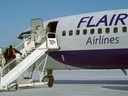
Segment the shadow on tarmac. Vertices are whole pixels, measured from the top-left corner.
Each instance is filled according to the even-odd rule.
[[[128,84],[128,80],[55,80],[54,84]]]
[[[128,86],[104,86],[101,88],[105,88],[115,90],[119,90],[128,91]]]
[[[55,80],[55,82],[53,83],[58,84],[109,84],[107,85],[103,85],[102,88],[115,90],[119,90],[128,91],[128,80]],[[115,85],[112,85],[113,84]]]

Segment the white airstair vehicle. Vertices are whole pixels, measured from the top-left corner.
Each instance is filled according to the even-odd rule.
[[[0,90],[8,90],[13,87],[13,88],[17,89],[17,87],[27,86],[31,86],[43,84],[47,84],[47,82],[42,82],[42,76],[43,78],[45,68],[47,61],[48,53],[47,55],[49,48],[50,50],[54,49],[58,49],[57,42],[55,35],[55,34],[49,32],[46,36],[45,32],[46,33],[43,29],[43,23],[41,19],[39,18],[35,18],[37,19],[32,19],[31,24],[32,22],[31,29],[31,36],[30,36],[22,42],[17,46],[15,47],[16,49],[20,47],[22,46],[20,45],[24,45],[24,47],[19,51],[22,52],[22,56],[18,55],[17,54],[17,58],[14,60],[13,60],[7,64],[1,63],[0,72]],[[35,66],[36,64],[36,68],[34,69],[38,69],[40,66],[44,66],[43,67],[39,75],[40,77],[38,78],[40,78],[38,82],[32,82],[32,81],[28,84],[21,84],[21,85],[16,82],[16,79],[22,75],[26,70],[32,66]],[[16,60],[18,63],[13,69],[9,70],[8,69]],[[54,45],[50,45],[51,43],[49,42],[54,41],[55,47]],[[52,35],[52,38],[50,38],[48,37]],[[1,58],[3,58],[2,55]],[[32,73],[34,71],[33,69]]]

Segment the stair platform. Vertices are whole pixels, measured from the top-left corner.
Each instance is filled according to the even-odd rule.
[[[32,81],[34,82],[26,83],[18,84],[18,88],[27,87],[35,87],[40,86],[47,85],[47,82],[42,82]]]

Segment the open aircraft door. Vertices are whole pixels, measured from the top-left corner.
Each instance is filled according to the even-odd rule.
[[[40,43],[41,39],[45,36],[45,32],[43,30],[43,20],[40,18],[34,18],[36,19],[32,19],[31,22],[32,36],[32,40],[36,43]]]
[[[56,34],[51,32],[48,32],[47,34],[47,38],[46,42],[47,40],[47,45],[48,49],[54,50],[59,49],[58,42],[57,41]]]

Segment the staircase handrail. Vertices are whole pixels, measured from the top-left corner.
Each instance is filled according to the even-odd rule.
[[[29,40],[31,36],[27,37],[24,41],[23,39],[23,42],[22,42],[15,47],[16,48],[17,48],[21,45],[27,40]]]
[[[12,64],[12,61],[13,63],[16,59],[17,58],[14,59],[10,62],[6,64],[8,65],[5,65],[2,69],[2,71],[10,65]],[[21,45],[27,40],[30,40],[28,39],[32,36],[30,36],[27,38],[22,42],[15,47],[16,48],[17,48]]]
[[[6,65],[5,65],[3,69],[2,67],[2,74],[4,69],[5,70],[8,66],[12,64],[12,61],[13,63],[16,59],[17,58],[14,59]],[[15,47],[16,48],[17,48],[21,45],[27,40],[32,36],[30,36],[27,38],[22,42]],[[46,36],[44,35],[40,38],[40,42],[42,38],[45,38],[46,40]]]

